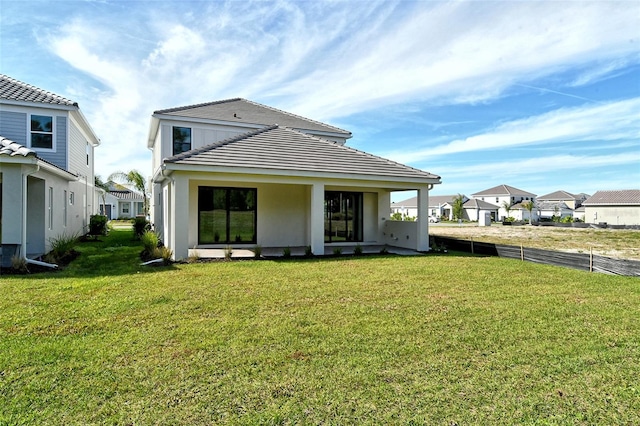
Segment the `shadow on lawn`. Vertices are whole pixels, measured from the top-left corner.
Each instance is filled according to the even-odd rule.
[[[115,229],[110,231],[108,236],[102,236],[95,240],[88,239],[79,243],[74,249],[81,254],[68,265],[59,270],[47,272],[40,271],[24,275],[12,275],[26,279],[40,279],[44,277],[61,278],[73,277],[74,278],[127,275],[154,272],[161,270],[171,270],[174,266],[142,266],[140,255],[142,251],[142,245],[140,241],[135,239],[132,229]]]

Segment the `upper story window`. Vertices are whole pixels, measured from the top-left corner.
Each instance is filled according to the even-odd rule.
[[[49,149],[53,149],[53,116],[35,115],[31,115],[31,123],[30,127],[31,133],[31,148]]]
[[[173,156],[190,150],[191,148],[191,128],[182,127],[178,127],[174,126],[173,129]]]

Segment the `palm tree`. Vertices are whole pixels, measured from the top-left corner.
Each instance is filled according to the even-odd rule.
[[[532,222],[532,212],[534,205],[533,201],[526,201],[522,203],[522,205],[529,213],[529,224],[533,223]]]
[[[94,183],[95,187],[102,189],[103,191],[102,195],[101,195],[103,203],[103,215],[105,216],[107,215],[106,210],[106,195],[109,191],[109,185],[103,181],[99,175],[95,175],[94,179]]]
[[[511,206],[513,206],[508,202],[510,201],[503,201],[502,206],[502,208],[504,208],[506,212],[506,216],[509,217],[510,215]]]
[[[148,201],[146,187],[146,180],[143,175],[136,170],[132,170],[127,173],[121,172],[114,172],[109,176],[108,180],[112,181],[125,183],[131,185],[139,192],[143,195],[144,210],[145,216],[148,214]]]
[[[456,219],[462,219],[463,217],[463,211],[464,197],[462,194],[458,194],[457,196],[453,198],[452,206],[453,212],[453,218]]]

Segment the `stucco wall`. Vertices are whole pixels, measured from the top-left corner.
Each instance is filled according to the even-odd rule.
[[[585,206],[585,216],[584,218],[586,223],[600,223],[605,222],[611,225],[640,225],[640,206],[601,206],[595,207]]]

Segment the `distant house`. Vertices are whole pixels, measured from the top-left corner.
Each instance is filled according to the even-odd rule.
[[[86,232],[90,215],[96,213],[97,203],[94,188],[94,150],[99,144],[99,140],[75,102],[4,75],[0,75],[0,244],[2,256],[2,266],[9,266],[12,256],[34,258],[49,251],[52,239],[65,235],[81,234]]]
[[[574,194],[561,190],[560,190],[541,196],[537,197],[537,201],[548,203],[563,203],[570,209],[574,210],[582,205],[582,204],[590,195],[582,193],[578,194]]]
[[[152,151],[153,176],[152,221],[176,259],[186,258],[192,248],[254,247],[307,247],[316,255],[324,255],[325,249],[348,244],[387,244],[422,251],[429,251],[428,220],[429,191],[441,181],[439,176],[347,147],[346,142],[352,133],[339,128],[244,99],[238,98],[155,111],[151,119],[148,146]],[[392,191],[417,191],[417,222],[388,221]]]
[[[434,218],[452,220],[453,218],[453,204],[454,200],[457,195],[446,195],[442,196],[429,196],[429,217]],[[399,213],[404,216],[413,217],[417,217],[417,197],[412,197],[405,200],[391,203],[391,209],[392,213]],[[463,202],[465,202],[469,199],[463,195]]]
[[[117,219],[126,219],[144,215],[144,198],[143,194],[119,184],[108,181],[109,189],[104,198],[100,197],[100,203],[99,208],[100,214],[107,216],[108,220]]]
[[[565,202],[558,201],[550,202],[540,202],[540,201],[536,203],[536,209],[538,216],[540,220],[550,220],[555,217],[562,219],[569,216],[573,218],[574,210],[568,206]]]
[[[489,213],[492,221],[497,220],[499,208],[495,205],[484,201],[479,199],[469,199],[463,204],[464,212],[464,218],[471,221],[479,221],[482,214]]]
[[[612,225],[640,225],[640,189],[633,189],[631,190],[612,190],[598,191],[584,202],[585,212],[584,220],[588,223],[606,223]]]
[[[509,215],[503,205],[504,203],[508,203],[509,206],[512,206],[523,201],[531,201],[535,202],[537,195],[508,185],[503,184],[471,195],[473,198],[479,200],[484,201],[498,207],[498,216],[497,220],[502,220]]]

